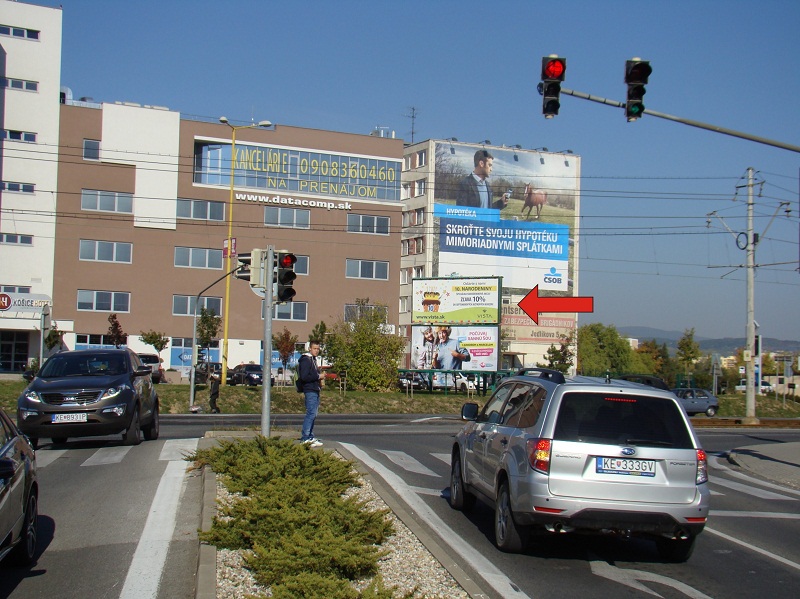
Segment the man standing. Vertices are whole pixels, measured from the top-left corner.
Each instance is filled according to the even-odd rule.
[[[508,201],[508,194],[504,194],[499,200],[493,202],[491,187],[487,179],[492,172],[493,157],[487,150],[481,149],[474,154],[474,171],[460,181],[456,199],[456,204],[460,206],[466,206],[480,208],[492,208],[500,210],[506,206]]]
[[[309,352],[301,356],[298,365],[298,378],[304,394],[306,412],[303,423],[301,441],[313,448],[322,446],[322,442],[313,436],[313,430],[320,403],[320,393],[321,389],[320,382],[324,376],[319,371],[316,360],[320,352],[320,343],[312,341],[309,345]]]
[[[220,375],[216,373],[212,373],[210,377],[209,390],[210,393],[209,398],[211,413],[221,413],[217,405],[217,400],[219,396],[220,382]]]
[[[471,359],[471,355],[467,349],[461,347],[458,339],[451,338],[452,331],[452,327],[448,326],[439,326],[437,329],[438,342],[433,357],[434,368],[445,370],[462,370],[462,362],[469,362]]]

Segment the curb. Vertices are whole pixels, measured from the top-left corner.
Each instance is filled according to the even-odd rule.
[[[217,552],[216,547],[199,541],[199,549],[196,579],[196,599],[217,599],[216,591],[217,587],[216,572]],[[216,475],[210,467],[204,466],[202,470],[202,478],[203,490],[201,510],[201,531],[205,532],[210,531],[214,516],[217,512],[216,495]],[[214,442],[202,437],[197,449],[205,449]]]

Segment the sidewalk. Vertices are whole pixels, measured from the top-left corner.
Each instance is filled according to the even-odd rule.
[[[729,461],[752,473],[780,484],[784,484],[793,488],[800,489],[800,442],[792,442],[786,443],[776,442],[742,447],[731,451],[728,457]]]

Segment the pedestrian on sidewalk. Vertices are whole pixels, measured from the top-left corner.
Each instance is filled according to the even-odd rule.
[[[216,373],[213,373],[210,378],[209,394],[209,401],[210,405],[211,413],[221,413],[217,405],[217,401],[219,397],[220,383],[220,375]]]
[[[309,345],[309,351],[301,356],[298,365],[298,379],[304,395],[306,411],[302,427],[301,441],[313,448],[322,446],[322,442],[315,438],[313,434],[314,423],[319,409],[321,387],[320,382],[324,375],[320,374],[317,362],[317,358],[320,352],[320,343],[312,341]]]

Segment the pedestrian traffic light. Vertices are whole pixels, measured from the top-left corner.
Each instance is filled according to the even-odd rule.
[[[564,81],[566,68],[566,58],[550,55],[552,56],[542,57],[541,81],[538,87],[539,93],[543,96],[542,111],[543,115],[549,119],[559,114],[560,102],[561,82]]]
[[[260,249],[253,249],[249,254],[239,254],[237,257],[239,268],[234,274],[236,278],[249,281],[251,287],[256,288],[265,288],[264,271],[264,267],[263,263],[266,257],[266,250]]]
[[[647,84],[649,76],[652,72],[649,61],[644,61],[638,58],[634,58],[626,61],[625,74],[625,82],[627,86],[626,117],[628,122],[636,120],[644,114],[645,108],[643,101],[643,97],[646,92],[645,84]]]
[[[291,302],[296,294],[296,292],[293,288],[293,284],[296,277],[294,266],[297,261],[297,257],[292,253],[285,250],[278,250],[276,254],[273,278],[274,290],[274,298],[278,303],[287,302]]]

